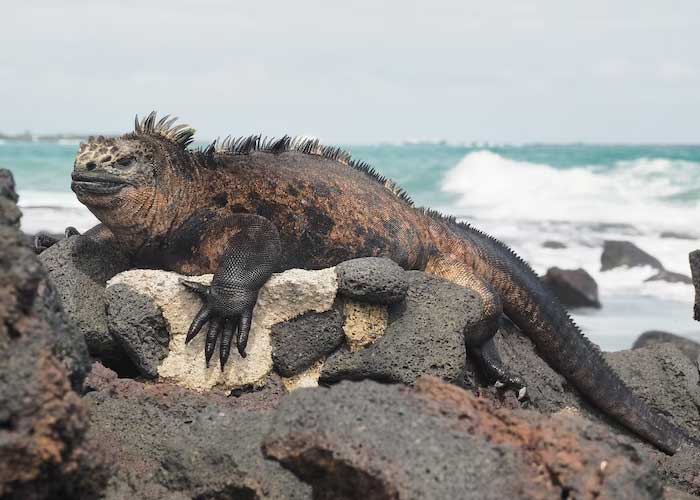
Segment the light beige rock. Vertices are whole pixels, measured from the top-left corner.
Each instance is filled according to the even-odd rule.
[[[309,388],[318,387],[318,383],[323,366],[324,360],[319,360],[303,372],[288,378],[282,378],[283,384],[288,393],[300,388]]]
[[[334,267],[320,271],[290,270],[272,277],[260,291],[255,309],[245,358],[241,358],[233,348],[223,373],[219,367],[217,354],[207,369],[205,365],[204,354],[205,332],[201,333],[186,346],[184,341],[191,322],[202,304],[201,300],[178,282],[182,278],[203,283],[210,283],[212,276],[186,277],[170,272],[155,270],[133,270],[120,273],[108,282],[107,287],[119,284],[126,285],[139,293],[153,298],[154,302],[161,310],[170,334],[169,352],[158,368],[159,376],[191,389],[200,390],[220,389],[225,391],[249,385],[262,385],[272,368],[270,328],[273,324],[291,319],[301,314],[312,311],[323,312],[331,308],[337,292],[337,279]]]
[[[369,304],[352,301],[347,301],[344,308],[345,314],[345,319],[343,327],[347,342],[351,352],[355,352],[373,343],[385,333],[388,322],[388,309],[386,305],[379,305]]]

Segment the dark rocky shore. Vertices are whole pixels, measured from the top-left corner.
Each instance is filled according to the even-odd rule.
[[[274,276],[260,293],[246,359],[233,354],[225,370],[204,367],[203,338],[184,346],[184,334],[199,304],[179,283],[177,274],[162,271],[132,270],[119,252],[74,235],[36,257],[21,231],[11,175],[0,171],[0,499],[85,498],[128,499],[454,499],[550,498],[679,499],[700,497],[700,452],[686,447],[673,456],[663,454],[601,415],[539,357],[530,341],[505,318],[495,340],[505,363],[528,385],[526,398],[485,385],[465,352],[463,330],[477,327],[482,308],[476,293],[420,272],[407,272],[385,259],[357,259],[320,272],[293,270]],[[644,334],[632,350],[604,354],[607,361],[643,400],[693,435],[700,436],[699,344],[659,332]],[[585,276],[556,272],[551,277],[566,286],[583,282],[585,300],[598,301]]]

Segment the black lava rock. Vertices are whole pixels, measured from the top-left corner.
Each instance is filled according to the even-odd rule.
[[[700,343],[672,333],[661,331],[647,331],[640,335],[633,344],[632,349],[636,349],[652,345],[669,343],[674,345],[682,352],[686,355],[691,362],[695,363],[700,355]]]
[[[336,350],[344,342],[343,321],[342,316],[339,311],[333,309],[322,313],[307,313],[291,320],[273,325],[271,329],[272,347],[272,357],[275,370],[281,375],[287,377],[295,375],[303,371],[315,362]]]
[[[365,349],[352,353],[346,348],[342,348],[327,359],[322,370],[321,381],[328,383],[346,379],[370,379],[411,384],[422,374],[431,374],[453,382],[459,382],[464,374],[466,355],[464,337],[465,329],[481,320],[481,301],[473,291],[419,271],[405,272],[409,286],[405,301],[389,308],[389,324],[384,335]]]
[[[623,266],[633,267],[644,266],[649,266],[655,269],[663,270],[663,266],[659,260],[642,250],[632,243],[628,241],[605,240],[603,250],[601,258],[601,271],[604,271]]]
[[[70,324],[84,337],[91,355],[101,360],[107,365],[122,373],[133,371],[133,366],[119,344],[111,335],[107,325],[105,297],[105,282],[130,267],[128,259],[111,245],[98,242],[86,236],[74,236],[60,241],[40,254],[39,258],[48,270],[50,278],[58,292]]]
[[[598,296],[598,289],[597,284],[590,274],[583,269],[570,270],[566,270],[555,267],[549,269],[543,279],[547,287],[559,298],[563,305],[574,308],[577,307],[589,307],[600,308],[601,306]]]
[[[336,272],[338,276],[338,293],[344,296],[361,301],[380,304],[392,304],[402,301],[406,295],[408,284],[404,270],[392,260],[384,258],[367,257],[355,259],[343,262],[336,266]]]
[[[663,489],[651,460],[641,458],[625,439],[614,436],[605,428],[571,414],[548,416],[525,410],[513,412],[432,377],[418,379],[414,388],[371,382],[344,382],[329,389],[317,388],[294,392],[283,401],[262,448],[265,455],[278,461],[313,487],[313,497],[317,499],[435,499],[567,498],[573,490],[579,498],[659,499]],[[615,473],[600,474],[603,461],[609,469]]]
[[[561,242],[554,240],[548,240],[544,242],[543,242],[542,246],[545,248],[552,249],[563,249],[567,248],[567,245]]]
[[[689,260],[693,285],[695,290],[694,313],[693,317],[696,321],[700,321],[700,249],[689,253]]]
[[[310,488],[274,461],[264,459],[260,448],[273,416],[270,407],[284,390],[269,387],[257,393],[243,395],[239,398],[228,398],[224,395],[204,394],[163,383],[149,384],[121,378],[102,367],[92,371],[99,373],[87,380],[95,389],[84,397],[91,404],[89,439],[107,449],[113,462],[112,479],[101,497],[106,500],[139,499],[168,500],[205,499],[233,499],[310,500]]]
[[[671,283],[677,283],[692,284],[693,280],[689,277],[683,274],[669,271],[665,270],[662,270],[654,275],[646,279],[645,282],[658,281],[665,281]]]
[[[109,331],[119,344],[141,375],[151,379],[158,376],[157,368],[161,361],[167,356],[170,337],[160,310],[154,303],[152,299],[136,292],[128,286],[118,284],[108,288],[106,292],[107,320]]]

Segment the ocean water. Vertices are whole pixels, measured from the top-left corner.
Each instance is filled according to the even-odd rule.
[[[406,189],[417,205],[429,206],[469,222],[506,242],[542,275],[549,267],[584,268],[596,279],[603,308],[599,310],[575,310],[573,316],[590,338],[606,350],[627,349],[641,332],[653,329],[670,331],[700,341],[700,325],[692,320],[693,289],[691,285],[643,281],[655,273],[651,268],[618,269],[600,272],[601,247],[605,239],[629,240],[659,259],[668,270],[689,274],[687,253],[700,247],[700,146],[569,145],[475,146],[429,143],[346,146],[356,157],[364,160]],[[97,222],[70,192],[70,173],[78,143],[6,143],[0,143],[0,165],[12,169],[17,181],[25,231],[31,233],[42,230],[59,231],[70,224],[84,231]],[[567,245],[564,249],[543,248],[542,244],[550,239]],[[668,231],[682,237],[664,237]]]

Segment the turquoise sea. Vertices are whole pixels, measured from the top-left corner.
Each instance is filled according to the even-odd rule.
[[[644,267],[600,272],[600,257],[604,239],[627,239],[658,258],[669,270],[689,274],[687,253],[700,247],[700,146],[590,145],[466,145],[434,143],[347,145],[354,156],[372,164],[377,170],[405,188],[418,205],[426,205],[465,219],[508,243],[540,273],[553,266],[586,269],[597,280],[603,308],[599,311],[575,310],[574,317],[593,340],[609,351],[629,347],[638,334],[651,329],[666,330],[700,340],[700,325],[692,321],[693,290],[690,285],[660,282],[644,283],[654,272]],[[85,230],[96,222],[90,213],[76,201],[70,189],[70,173],[78,143],[0,142],[0,165],[14,171],[24,214],[23,227],[30,234],[40,230],[61,231],[67,224]],[[542,244],[550,239],[566,244],[564,249],[543,248]]]

